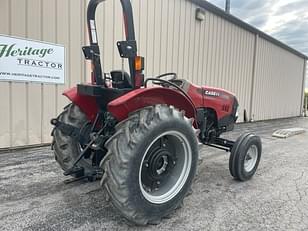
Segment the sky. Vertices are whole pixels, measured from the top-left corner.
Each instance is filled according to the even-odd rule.
[[[308,56],[308,0],[231,0],[231,14],[239,18],[266,33]],[[211,3],[223,9],[225,8],[225,0],[207,0]]]

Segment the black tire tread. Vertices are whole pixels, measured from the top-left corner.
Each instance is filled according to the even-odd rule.
[[[248,143],[253,141],[254,140],[261,145],[258,147],[259,155],[257,162],[254,169],[251,171],[251,175],[248,177],[246,176],[241,172],[243,167],[241,163],[241,157],[238,155],[235,162],[235,166],[236,172],[235,170],[237,180],[242,181],[246,181],[250,179],[255,173],[259,164],[260,159],[261,157],[262,147],[260,137],[251,134],[245,138],[240,147],[239,150],[240,153],[245,153],[245,150]]]
[[[242,181],[246,181],[250,179],[255,173],[258,167],[261,156],[262,150],[262,145],[260,137],[254,135],[250,133],[246,133],[239,137],[236,143],[236,144],[232,150],[229,162],[229,167],[231,175],[233,176],[235,180]],[[245,156],[247,149],[251,143],[251,142],[255,142],[258,148],[258,159],[254,169],[248,173],[244,173],[243,166],[243,159]]]
[[[104,186],[108,193],[114,206],[129,220],[139,225],[154,224],[159,223],[162,217],[147,218],[137,211],[136,210],[133,203],[129,199],[129,192],[127,182],[125,178],[126,173],[129,172],[129,166],[126,164],[133,158],[135,145],[139,142],[142,142],[142,135],[148,132],[153,127],[160,123],[165,118],[172,116],[185,120],[187,124],[191,125],[192,121],[186,118],[183,113],[171,106],[161,105],[155,105],[157,106],[147,107],[132,114],[127,119],[116,126],[117,133],[112,137],[109,140],[105,145],[108,151],[107,155],[102,161],[100,166],[104,169],[104,174],[101,183]],[[139,132],[134,132],[136,128]],[[179,206],[177,205],[173,209]]]
[[[235,170],[235,158],[236,160],[235,156],[239,149],[241,145],[247,137],[251,135],[251,133],[243,133],[236,141],[236,142],[233,147],[231,151],[229,162],[229,167],[230,173],[236,180],[237,178]]]
[[[54,151],[55,159],[62,169],[64,171],[68,170],[72,165],[75,159],[79,154],[78,146],[76,141],[72,138],[63,134],[58,128],[54,128],[52,133],[53,139],[52,144],[52,148]],[[65,107],[63,112],[59,115],[57,119],[61,122],[72,125],[76,127],[80,127],[87,122],[87,117],[80,109],[76,104],[70,104]],[[83,167],[85,171],[91,171],[91,166],[87,163],[82,160],[78,164],[78,166]]]

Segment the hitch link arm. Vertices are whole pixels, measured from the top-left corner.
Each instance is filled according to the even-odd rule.
[[[81,153],[78,157],[73,164],[71,168],[70,168],[66,171],[64,173],[65,176],[70,175],[79,170],[75,168],[78,163],[84,156],[89,149],[97,140],[104,131],[107,125],[107,122],[104,127],[97,133]]]

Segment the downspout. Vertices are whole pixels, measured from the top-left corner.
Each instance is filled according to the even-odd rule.
[[[257,34],[255,34],[255,38],[253,62],[252,79],[251,89],[250,106],[249,114],[250,120],[248,121],[253,122],[255,118],[254,119],[255,115],[253,113],[254,100],[255,84],[256,78],[257,60],[258,47],[259,39],[259,35]]]

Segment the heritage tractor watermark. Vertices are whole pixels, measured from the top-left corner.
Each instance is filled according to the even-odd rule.
[[[65,64],[65,52],[63,46],[41,42],[37,42],[29,40],[10,37],[0,35],[0,80],[5,81],[18,81],[35,82],[64,84]]]

